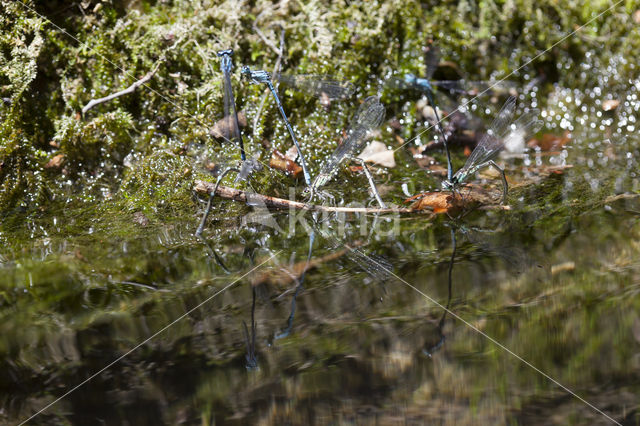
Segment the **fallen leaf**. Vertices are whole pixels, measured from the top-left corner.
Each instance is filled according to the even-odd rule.
[[[233,123],[232,116],[228,116],[216,122],[210,130],[210,134],[215,138],[229,138],[232,133]],[[246,115],[243,110],[237,114],[238,118],[238,123],[240,127],[245,127],[247,124]]]
[[[388,121],[388,125],[393,129],[396,130],[400,130],[402,129],[402,125],[399,120],[395,117],[393,117]]]
[[[302,167],[293,161],[289,160],[286,156],[277,150],[274,150],[270,159],[269,166],[273,168],[284,172],[291,175],[291,176],[296,177],[302,172]]]
[[[299,154],[296,146],[294,145],[292,145],[286,152],[285,154],[284,154],[287,159],[295,162],[298,158]]]
[[[320,96],[320,104],[326,109],[328,109],[331,105],[331,100],[327,93],[323,92],[322,92]]]
[[[64,162],[65,160],[65,155],[63,154],[59,154],[55,156],[44,166],[47,169],[56,168],[60,168]]]
[[[447,173],[447,169],[438,163],[435,158],[425,154],[420,154],[424,151],[425,145],[421,145],[416,147],[412,146],[408,148],[419,167],[437,176],[441,176],[446,177]]]
[[[602,110],[605,111],[610,111],[614,110],[619,106],[620,102],[619,100],[613,99],[609,99],[602,102]]]
[[[380,165],[384,167],[391,168],[395,167],[396,165],[394,157],[394,151],[387,149],[387,147],[384,143],[377,141],[372,141],[357,157],[367,162],[368,162]]]
[[[428,209],[433,210],[434,213],[446,213],[459,210],[463,207],[463,203],[461,197],[457,196],[450,192],[440,191],[442,192],[426,192],[409,198],[405,201],[406,203],[411,202],[417,199],[411,207],[413,210],[423,210]]]
[[[571,135],[569,131],[565,131],[562,136],[546,133],[542,135],[541,139],[535,138],[532,139],[527,142],[527,146],[530,148],[538,148],[543,151],[555,151],[560,149],[566,145],[571,139]]]

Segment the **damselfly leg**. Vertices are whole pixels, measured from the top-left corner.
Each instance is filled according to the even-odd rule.
[[[502,168],[495,163],[496,162],[492,160],[488,162],[485,164],[493,166],[496,170],[500,172],[503,186],[503,198],[502,203],[507,205],[508,185],[505,173],[503,168]]]
[[[230,167],[223,171],[223,173],[217,178],[216,183],[213,189],[210,194],[206,209],[201,221],[196,231],[195,235],[199,237],[202,233],[211,210],[212,206],[213,199],[215,196],[219,186],[221,182],[226,175],[231,172],[241,173],[240,169],[234,167]]]
[[[380,195],[374,182],[373,177],[368,167],[363,159],[351,156],[347,158],[361,165],[371,187],[373,194],[381,208],[387,208],[386,204],[385,204]]]

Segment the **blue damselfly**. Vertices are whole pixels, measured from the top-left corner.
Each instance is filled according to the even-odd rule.
[[[473,174],[484,167],[492,166],[500,172],[503,185],[503,204],[507,201],[508,186],[504,170],[495,163],[494,159],[504,147],[505,142],[514,132],[525,134],[531,131],[536,131],[542,123],[538,118],[540,112],[535,109],[529,111],[516,120],[512,120],[516,105],[516,98],[512,95],[505,103],[486,133],[480,140],[463,167],[450,178],[442,182],[442,189],[454,191]]]
[[[231,82],[231,74],[233,66],[232,60],[233,50],[228,49],[217,52],[217,56],[221,58],[221,69],[223,73],[223,87],[224,109],[224,118],[227,123],[223,128],[224,130],[223,137],[239,145],[241,156],[241,160],[245,161],[246,157],[242,138],[239,127],[238,118]]]
[[[275,80],[296,89],[318,96],[324,96],[331,100],[341,99],[350,96],[355,90],[351,83],[309,75],[276,75],[275,78],[269,72],[262,70],[253,71],[247,66],[243,66],[242,71],[243,76],[255,83],[267,85],[274,99],[282,117],[296,147],[302,168],[306,186],[311,185],[311,180],[301,148],[285,112],[273,82]]]

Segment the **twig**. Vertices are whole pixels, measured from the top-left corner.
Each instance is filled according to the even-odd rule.
[[[248,198],[252,205],[257,204],[261,204],[268,208],[279,209],[288,209],[314,211],[349,213],[388,214],[426,213],[431,214],[429,210],[420,211],[409,208],[376,208],[354,207],[336,207],[312,204],[284,199],[253,193],[248,193],[242,190],[220,185],[217,189],[215,194],[222,198],[246,203]],[[198,193],[204,195],[209,195],[214,188],[216,184],[209,182],[197,180],[194,190]]]
[[[619,194],[606,197],[602,202],[603,204],[607,204],[612,203],[621,199],[632,199],[640,197],[640,194],[630,193],[621,193],[623,194]]]
[[[256,33],[268,47],[272,49],[277,55],[282,56],[284,51],[283,44],[282,40],[284,36],[282,36],[281,41],[281,46],[279,50],[264,34],[257,25],[258,20],[261,18],[262,13],[257,16],[252,25],[253,29]],[[284,28],[278,24],[282,29],[284,34]]]
[[[83,115],[95,106],[103,103],[108,102],[119,97],[132,93],[139,87],[149,81],[155,74],[158,70],[160,66],[164,61],[164,59],[160,59],[157,63],[154,68],[141,78],[128,87],[120,91],[104,97],[97,99],[93,99],[82,108],[82,113]]]

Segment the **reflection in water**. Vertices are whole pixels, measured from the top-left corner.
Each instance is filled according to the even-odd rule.
[[[440,349],[444,343],[446,337],[443,332],[444,322],[447,314],[449,310],[452,297],[452,275],[456,252],[457,245],[455,233],[455,230],[452,226],[450,230],[451,236],[452,252],[448,268],[448,296],[444,311],[438,323],[437,328],[439,339],[435,344],[428,347],[423,348],[422,352],[429,357],[432,357],[434,353]]]
[[[196,234],[196,236],[200,241],[204,243],[208,250],[210,257],[213,257],[216,262],[223,270],[226,274],[230,274],[230,271],[226,266],[220,257],[210,243],[200,234]]]
[[[254,370],[259,368],[258,364],[256,350],[256,328],[255,317],[256,295],[256,287],[252,285],[252,296],[251,319],[251,333],[249,333],[248,328],[245,322],[243,320],[243,330],[245,339],[245,343],[247,348],[247,352],[245,356],[246,362],[246,368],[249,370]]]
[[[292,298],[290,315],[289,315],[286,328],[282,331],[274,336],[274,341],[289,336],[291,331],[295,314],[296,306],[296,301],[297,297],[301,290],[304,290],[303,285],[306,272],[308,268],[312,253],[315,237],[315,232],[311,228],[309,236],[309,246],[306,264],[303,270],[299,279],[297,279],[292,273],[292,277],[296,283],[296,287]]]

